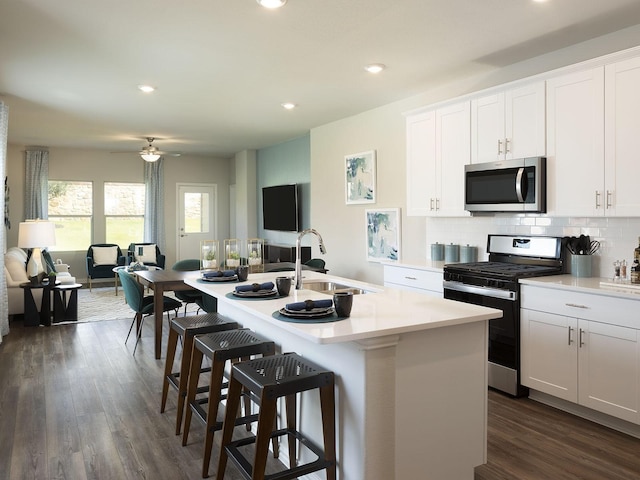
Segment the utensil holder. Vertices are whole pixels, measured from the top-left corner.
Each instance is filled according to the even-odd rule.
[[[571,255],[571,275],[577,277],[587,278],[592,276],[592,255]]]

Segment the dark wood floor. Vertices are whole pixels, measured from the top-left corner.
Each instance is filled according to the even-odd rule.
[[[0,479],[98,479],[200,479],[203,429],[197,422],[193,423],[188,446],[182,448],[180,438],[174,435],[175,407],[175,391],[170,393],[166,413],[159,414],[163,360],[154,360],[152,327],[150,323],[134,358],[131,354],[133,343],[123,344],[130,321],[117,320],[73,325],[58,325],[48,328],[23,328],[20,321],[11,323],[11,331],[0,346]],[[640,479],[640,440],[624,435],[526,399],[513,399],[494,392],[489,392],[489,413],[488,464],[476,469],[475,480]],[[231,464],[227,470],[227,480],[235,480],[239,477]],[[217,456],[213,454],[211,472],[215,471]]]

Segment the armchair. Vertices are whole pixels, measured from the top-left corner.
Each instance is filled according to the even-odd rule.
[[[117,266],[124,266],[126,259],[122,254],[120,247],[115,244],[93,244],[87,249],[86,260],[87,276],[89,284],[90,292],[92,287],[92,280],[106,278],[115,278],[113,268]]]
[[[131,243],[128,248],[126,264],[128,264],[134,261],[141,261],[146,265],[159,267],[163,269],[165,268],[165,255],[161,253],[159,247],[154,243]]]

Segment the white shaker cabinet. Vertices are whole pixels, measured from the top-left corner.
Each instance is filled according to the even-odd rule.
[[[396,288],[424,293],[434,296],[443,297],[443,275],[442,271],[432,271],[406,265],[388,264],[384,264],[384,285]]]
[[[639,333],[636,328],[609,323],[617,317],[616,313],[632,308],[631,312],[637,311],[638,302],[532,287],[522,286],[522,296],[523,308],[521,312],[521,382],[531,388],[624,420],[640,424],[640,352]],[[582,318],[600,316],[601,321]]]
[[[420,215],[453,217],[470,215],[464,209],[464,165],[470,162],[470,101],[465,101],[430,111],[407,116],[407,205],[408,215]]]
[[[545,156],[545,82],[538,82],[484,96],[471,100],[471,163],[493,162],[501,160],[539,156]]]
[[[604,197],[605,215],[610,216],[638,216],[640,212],[640,198],[638,185],[640,178],[640,57],[607,65],[605,69],[605,172]]]
[[[548,213],[557,216],[604,216],[606,198],[603,191],[604,161],[604,66],[560,76],[547,81],[547,177]]]

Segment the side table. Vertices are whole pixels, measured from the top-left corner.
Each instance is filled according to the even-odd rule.
[[[60,284],[52,287],[54,305],[53,306],[53,322],[68,321],[77,321],[78,317],[77,303],[78,291],[83,285],[75,283],[73,284]],[[68,300],[67,297],[67,292],[69,292]]]
[[[24,326],[38,326],[42,324],[46,326],[51,326],[51,320],[50,292],[53,285],[48,284],[46,285],[39,283],[34,283],[29,282],[20,284],[20,287],[23,288],[24,298]],[[42,289],[42,298],[39,312],[32,291],[37,289]]]

